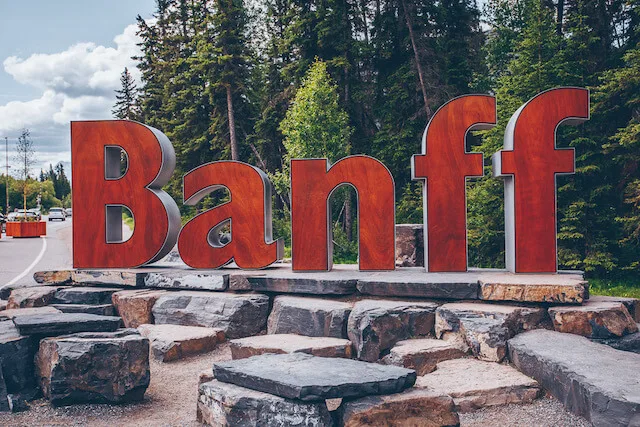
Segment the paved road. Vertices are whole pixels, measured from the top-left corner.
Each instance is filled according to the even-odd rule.
[[[0,287],[11,282],[18,283],[35,283],[32,276],[34,271],[65,268],[70,268],[72,264],[71,257],[71,217],[64,221],[47,222],[47,236],[42,238],[28,238],[20,239],[8,238],[3,234],[0,240]]]

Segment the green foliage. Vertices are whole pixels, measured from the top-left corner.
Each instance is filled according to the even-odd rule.
[[[401,197],[396,207],[396,223],[401,224],[421,224],[423,221],[423,196],[422,185],[418,183],[410,183],[405,186]]]
[[[636,277],[627,277],[629,278],[617,279],[597,279],[593,278],[589,280],[590,294],[595,295],[601,295],[623,297],[640,299],[640,283]]]

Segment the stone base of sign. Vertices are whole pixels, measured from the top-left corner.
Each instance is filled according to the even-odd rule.
[[[424,338],[422,339],[412,339],[398,342],[390,351],[389,354],[381,359],[381,363],[401,366],[410,369],[414,369],[419,376],[432,372],[436,369],[436,365],[440,362],[447,360],[461,358],[467,353],[454,343],[431,338]]]
[[[331,296],[366,295],[385,297],[411,297],[448,300],[471,299],[540,303],[571,304],[582,304],[588,297],[588,284],[579,271],[554,274],[534,274],[518,275],[499,270],[485,269],[473,269],[464,273],[428,273],[421,267],[399,267],[395,271],[377,272],[358,271],[357,265],[335,265],[331,272],[292,272],[290,264],[276,264],[266,269],[255,271],[244,271],[232,266],[216,270],[193,270],[182,264],[165,264],[153,267],[119,270],[65,270],[36,272],[34,277],[39,283],[78,286],[91,285],[125,287],[129,286],[218,291],[247,291],[290,294],[301,294]]]
[[[207,352],[214,350],[217,345],[225,339],[224,333],[220,329],[201,327],[174,325],[165,324],[159,325],[145,324],[138,327],[140,334],[150,340],[151,348],[153,354],[156,359],[164,362],[168,362]]]
[[[135,290],[122,290],[112,295],[112,301],[118,313],[122,318],[125,327],[130,328],[136,328],[143,324],[154,324],[154,319],[152,309],[158,298],[166,294],[166,292],[158,290],[137,289]]]
[[[320,337],[347,338],[347,322],[354,303],[326,299],[281,295],[275,297],[268,321],[268,334],[295,334],[313,337]]]
[[[36,287],[27,287],[15,289],[10,294],[7,303],[7,309],[12,309],[29,308],[46,306],[53,300],[58,288],[49,286],[40,286]]]

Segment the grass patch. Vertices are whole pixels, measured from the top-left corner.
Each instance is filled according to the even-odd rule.
[[[628,279],[589,279],[590,289],[590,294],[595,295],[616,296],[621,297],[640,298],[640,280],[636,278],[634,279],[630,278]]]

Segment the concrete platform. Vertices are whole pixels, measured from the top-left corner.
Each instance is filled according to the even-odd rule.
[[[106,286],[154,288],[171,288],[216,291],[250,291],[289,294],[305,294],[331,296],[362,295],[405,297],[454,300],[459,299],[478,299],[482,300],[572,304],[580,304],[588,298],[588,284],[580,272],[566,272],[555,274],[513,274],[502,270],[488,269],[475,269],[462,273],[428,273],[421,267],[399,267],[395,271],[377,272],[358,271],[357,265],[336,265],[330,272],[292,272],[290,264],[277,264],[266,269],[255,271],[241,270],[232,265],[218,270],[195,270],[180,264],[174,264],[121,270],[71,270],[41,271],[34,274],[34,278],[37,282],[49,285],[59,285],[84,286],[88,284]]]

